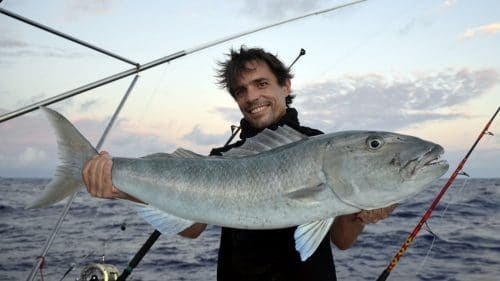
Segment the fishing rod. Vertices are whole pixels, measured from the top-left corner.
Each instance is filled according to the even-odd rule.
[[[41,106],[46,106],[66,99],[85,92],[124,78],[129,76],[146,70],[174,60],[179,58],[238,38],[267,29],[305,18],[330,12],[363,2],[368,0],[357,0],[322,10],[295,17],[246,31],[239,33],[195,47],[170,54],[166,56],[124,71],[115,74],[82,86],[77,88],[29,105],[7,113],[0,116],[0,123],[17,117],[33,111],[37,109]]]
[[[391,272],[397,264],[402,256],[413,241],[416,236],[422,227],[426,222],[429,218],[431,214],[445,193],[456,178],[460,173],[465,163],[466,162],[478,143],[485,134],[489,134],[488,129],[500,110],[500,106],[498,108],[484,128],[476,139],[474,143],[448,180],[425,213],[419,222],[405,241],[391,261],[387,267],[381,274],[377,279],[377,281],[383,281],[387,279]]]

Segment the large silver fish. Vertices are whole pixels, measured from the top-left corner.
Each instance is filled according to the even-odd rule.
[[[143,217],[162,232],[176,233],[195,222],[245,229],[269,229],[299,226],[295,232],[296,246],[303,260],[307,259],[315,250],[328,231],[335,216],[384,207],[400,202],[414,195],[447,171],[449,163],[437,160],[444,151],[441,146],[415,137],[386,132],[350,131],[307,137],[288,127],[280,127],[277,131],[266,130],[255,137],[247,140],[242,147],[233,149],[221,157],[206,157],[181,148],[171,154],[161,153],[139,158],[113,158],[112,181],[119,189],[147,203],[140,212]],[[62,161],[51,182],[47,185],[41,197],[28,207],[39,207],[53,204],[83,187],[81,171],[84,164],[97,152],[67,119],[53,110],[42,108],[57,132],[59,153]]]

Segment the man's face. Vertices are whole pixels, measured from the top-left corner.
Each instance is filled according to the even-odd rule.
[[[262,129],[274,123],[286,114],[286,98],[290,93],[291,80],[287,80],[284,86],[279,85],[277,79],[265,62],[257,61],[251,61],[246,64],[248,71],[243,73],[234,92],[235,99],[243,115],[244,119],[257,129]]]

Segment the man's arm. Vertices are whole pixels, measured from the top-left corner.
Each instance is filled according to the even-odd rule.
[[[124,199],[144,204],[142,201],[126,193],[119,190],[119,188],[115,187],[112,182],[112,167],[113,165],[112,158],[108,152],[103,151],[96,155],[86,163],[82,171],[82,176],[88,192],[94,197],[113,199]],[[195,238],[199,236],[206,228],[206,224],[196,223],[177,234],[184,237]]]
[[[356,241],[358,236],[362,231],[366,224],[370,224],[377,223],[379,220],[387,218],[397,206],[395,203],[394,205],[384,208],[372,210],[367,210],[354,214],[350,214],[336,217],[330,231],[330,239],[339,249],[344,250],[353,246]]]
[[[196,223],[194,224],[180,232],[178,235],[189,238],[196,238],[205,230],[207,225],[202,223]]]

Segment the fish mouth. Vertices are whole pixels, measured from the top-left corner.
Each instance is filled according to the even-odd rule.
[[[424,153],[417,157],[411,160],[401,169],[401,173],[404,178],[410,178],[421,172],[434,171],[434,170],[439,171],[444,170],[438,177],[445,173],[449,166],[448,162],[445,160],[440,160],[440,157],[444,154],[444,149],[439,145],[434,145],[428,150]]]
[[[419,161],[420,164],[421,162],[421,166],[427,166],[440,165],[448,162],[445,160],[439,160],[442,155],[443,155],[444,151],[444,150],[441,146],[437,145],[433,147],[427,152],[423,155]]]

